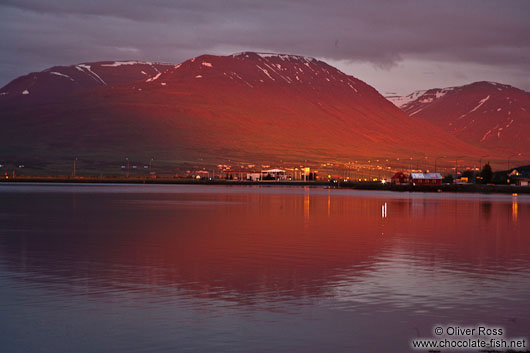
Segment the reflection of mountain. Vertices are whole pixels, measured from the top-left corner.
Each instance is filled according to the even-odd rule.
[[[76,192],[22,194],[5,192],[0,207],[4,227],[0,231],[0,255],[6,268],[13,273],[24,274],[25,281],[35,281],[45,286],[68,285],[72,288],[82,287],[94,292],[110,290],[165,291],[183,291],[193,296],[217,297],[248,304],[299,297],[316,297],[333,295],[335,285],[369,278],[388,261],[428,271],[435,269],[458,271],[462,280],[493,272],[517,271],[522,263],[527,263],[530,240],[521,234],[529,225],[529,203],[519,203],[519,219],[514,222],[512,202],[490,202],[488,218],[481,217],[483,211],[477,198],[455,200],[441,196],[404,198],[382,192],[380,197],[351,197],[351,191],[329,193],[323,190],[281,189],[213,189],[192,187],[192,193],[93,193],[82,187]],[[386,201],[388,212],[387,218],[381,218],[381,207]],[[405,274],[395,270],[395,278],[406,280]],[[162,187],[158,190],[188,190]]]

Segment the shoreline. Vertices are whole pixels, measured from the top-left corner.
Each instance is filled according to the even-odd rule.
[[[333,188],[341,188],[363,190],[374,190],[404,192],[445,192],[468,193],[481,193],[488,194],[492,193],[511,194],[530,194],[530,186],[471,184],[416,185],[393,185],[389,183],[371,182],[340,182],[318,181],[250,181],[228,180],[221,179],[213,180],[201,180],[173,178],[133,178],[111,177],[28,177],[20,176],[13,179],[0,179],[0,183],[10,184],[23,183],[74,183],[81,184],[85,183],[104,184],[169,184],[192,185],[236,185],[241,186],[245,185],[250,186],[319,186]]]

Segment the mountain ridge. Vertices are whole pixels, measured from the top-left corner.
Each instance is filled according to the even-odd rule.
[[[444,88],[437,88],[426,90],[411,100],[402,104],[397,104],[405,113],[414,118],[422,118],[436,125],[465,142],[494,151],[502,151],[506,154],[515,153],[530,153],[530,93],[512,86],[490,81],[479,81],[467,85]]]
[[[289,162],[294,164],[312,161],[316,164],[346,162],[361,158],[374,159],[403,160],[412,156],[461,155],[464,150],[470,157],[480,155],[482,151],[451,137],[432,124],[412,119],[379,94],[377,90],[364,82],[314,58],[266,53],[244,52],[226,56],[202,55],[171,66],[149,78],[111,85],[103,85],[61,96],[58,101],[41,103],[36,106],[24,104],[0,104],[3,123],[8,125],[13,133],[1,136],[10,145],[9,159],[14,160],[28,155],[48,169],[46,159],[66,161],[77,155],[115,167],[124,156],[154,156],[171,164],[193,163],[220,164],[229,161],[247,161],[253,164]],[[96,83],[97,78],[89,78]]]
[[[172,64],[151,62],[147,61],[99,61],[97,62],[87,62],[64,66],[55,66],[36,72],[32,72],[14,79],[0,89],[0,102],[24,99],[26,103],[50,101],[59,99],[64,95],[91,89],[106,85],[113,85],[132,82],[151,78],[175,65]]]

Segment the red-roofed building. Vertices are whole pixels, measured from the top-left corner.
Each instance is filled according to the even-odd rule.
[[[397,185],[409,184],[410,179],[409,178],[407,175],[402,172],[397,172],[393,177],[392,175],[391,182],[392,184]]]
[[[442,183],[442,176],[438,173],[411,173],[411,181],[413,185],[441,185]]]

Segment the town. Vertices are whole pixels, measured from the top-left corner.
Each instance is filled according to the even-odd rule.
[[[79,173],[76,168],[78,162],[76,158],[71,175],[34,175],[24,172],[25,166],[21,165],[4,172],[0,182],[61,182],[102,183],[139,183],[162,184],[204,184],[247,185],[318,185],[334,188],[338,187],[377,190],[416,191],[496,192],[515,192],[530,193],[530,166],[522,166],[505,170],[493,171],[489,163],[484,164],[481,169],[474,167],[461,170],[448,168],[439,168],[446,173],[433,172],[428,169],[400,168],[380,167],[372,170],[368,164],[358,164],[353,169],[352,164],[340,165],[335,163],[321,164],[319,169],[304,166],[294,167],[273,167],[264,164],[259,168],[253,164],[242,165],[235,167],[225,164],[220,164],[213,167],[191,168],[170,175],[164,168],[154,168],[152,158],[147,166],[130,165],[128,158],[125,164],[121,166],[121,173],[110,174]],[[0,168],[7,169],[3,164]]]

